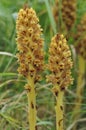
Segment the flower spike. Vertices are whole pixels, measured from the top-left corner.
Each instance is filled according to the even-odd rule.
[[[52,82],[53,86],[52,90],[56,98],[56,104],[55,108],[56,112],[56,129],[59,130],[63,130],[63,101],[64,91],[66,88],[67,87],[73,82],[73,80],[71,76],[71,72],[72,64],[73,64],[71,58],[71,54],[68,44],[67,46],[67,42],[63,35],[58,34],[56,35],[52,38],[49,50],[49,57],[48,68],[50,72],[49,76],[48,74],[47,76],[47,80],[48,82]]]
[[[29,114],[29,129],[32,130],[36,130],[36,99],[35,84],[39,79],[40,81],[40,73],[44,68],[44,58],[43,43],[44,41],[42,37],[41,38],[42,32],[42,30],[39,24],[39,20],[36,15],[35,11],[31,8],[29,8],[25,7],[24,9],[20,9],[16,23],[17,39],[16,38],[17,43],[17,47],[19,52],[17,55],[20,66],[19,65],[18,72],[21,74],[27,79],[27,85],[26,83],[25,88],[27,91],[28,100],[29,106],[29,110],[28,108]]]

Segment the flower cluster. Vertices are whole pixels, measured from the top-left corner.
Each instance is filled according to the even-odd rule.
[[[69,31],[71,29],[75,22],[76,16],[76,0],[62,0],[62,15],[63,21],[64,21],[67,28]]]
[[[59,2],[59,0],[56,0],[55,3],[55,5],[53,11],[54,17],[56,22],[58,22],[59,12],[60,9],[62,16],[62,18],[65,24],[67,29],[70,30],[71,29],[75,22],[76,16],[76,0],[62,0],[62,3]],[[60,5],[61,4],[63,5]]]
[[[82,18],[80,23],[77,27],[77,34],[75,36],[75,41],[77,42],[76,49],[77,53],[79,53],[85,60],[86,58],[86,51],[85,53],[86,49],[86,35],[85,37],[86,29],[86,13]]]
[[[68,87],[68,85],[72,83],[73,80],[71,76],[71,71],[72,65],[71,54],[68,44],[67,46],[67,42],[63,35],[58,34],[56,35],[52,38],[49,50],[49,58],[48,69],[50,70],[51,74],[49,75],[47,75],[47,81],[51,82],[55,85],[56,83],[60,88],[64,89],[62,88]]]
[[[27,8],[27,7],[25,8],[20,10],[18,14],[17,23],[16,21],[17,38],[17,46],[19,53],[17,55],[20,66],[18,69],[19,73],[26,77],[27,79],[30,75],[30,77],[34,78],[34,81],[39,80],[40,76],[39,76],[41,71],[43,70],[44,64],[44,58],[43,45],[43,41],[44,43],[42,36],[41,38],[42,30],[39,24],[39,20],[36,15],[35,11],[31,8]]]

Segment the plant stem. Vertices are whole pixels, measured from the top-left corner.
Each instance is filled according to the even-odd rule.
[[[58,95],[56,97],[56,108],[55,106],[56,114],[56,130],[63,130],[63,113],[64,115],[63,110],[63,100],[64,92],[60,90],[59,89]]]
[[[29,81],[30,89],[28,91],[28,95],[27,93],[28,98],[28,102],[29,106],[28,110],[29,114],[29,130],[35,130],[36,128],[36,96],[34,84],[34,80],[30,78],[29,77]]]
[[[82,95],[83,95],[83,90],[84,90],[84,82],[85,82],[84,76],[85,76],[85,60],[81,56],[78,56],[78,65],[79,65],[78,70],[79,70],[78,79],[77,79],[77,88],[76,88],[76,95],[77,95],[77,97],[75,101],[75,107],[74,107],[73,119],[75,121],[78,120],[80,116],[81,104],[82,103]],[[76,130],[77,128],[76,129],[77,125],[75,125],[73,130]],[[77,103],[79,103],[77,104]],[[78,105],[79,104],[79,105]]]

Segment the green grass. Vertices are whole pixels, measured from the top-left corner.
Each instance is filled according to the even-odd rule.
[[[47,61],[49,44],[50,44],[51,37],[58,32],[58,28],[56,28],[56,24],[54,20],[52,12],[52,8],[54,3],[54,0],[6,0],[0,0],[0,130],[28,130],[29,122],[28,124],[27,114],[27,110],[28,104],[26,92],[23,87],[26,82],[26,80],[18,74],[17,70],[18,66],[16,55],[17,50],[16,46],[16,42],[15,37],[16,39],[16,32],[15,27],[17,12],[18,14],[19,9],[23,7],[27,1],[28,5],[35,9],[40,20],[40,23],[44,31],[43,30],[44,35],[43,36],[45,39],[45,43],[44,48],[46,52],[46,63]],[[49,86],[46,87],[45,80],[41,83],[37,84],[37,103],[38,113],[37,122],[38,130],[55,130],[55,111],[53,105],[54,107],[55,101],[54,96],[53,96]],[[74,84],[69,88],[71,93],[69,93],[69,91],[66,92],[64,102],[66,110],[65,115],[65,130],[73,123],[72,116],[72,112],[75,102],[74,104],[75,97],[73,96],[77,94],[75,92],[77,79],[76,76],[76,68],[73,68],[73,72],[74,72],[73,76],[75,77]],[[85,0],[78,0],[77,19],[76,25],[77,24],[78,24],[82,16],[86,11],[86,4]],[[82,108],[80,112],[81,114],[81,118],[86,118],[86,89],[86,84],[85,87],[84,92],[82,96],[83,97],[83,101],[81,106]],[[78,130],[85,130],[86,128],[86,120],[78,124]],[[71,44],[75,44],[71,42],[72,37],[71,36],[69,40]],[[77,60],[76,62],[76,66],[77,68]]]

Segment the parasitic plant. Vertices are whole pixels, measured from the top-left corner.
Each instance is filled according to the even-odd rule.
[[[70,31],[72,28],[75,22],[76,18],[76,3],[77,5],[76,0],[60,0],[62,1],[58,0],[55,0],[55,4],[53,9],[53,13],[54,17],[55,20],[58,25],[58,27],[61,26],[60,29],[63,27],[62,21],[63,21],[65,25],[64,29],[65,27],[67,31]]]
[[[36,99],[35,84],[39,79],[40,81],[40,73],[43,69],[44,67],[44,60],[43,43],[43,38],[41,37],[42,33],[42,30],[39,24],[39,20],[36,15],[35,11],[31,8],[25,7],[24,9],[20,9],[16,23],[17,37],[17,45],[18,51],[19,51],[17,55],[18,59],[20,65],[18,69],[19,74],[23,75],[27,80],[27,85],[26,83],[25,88],[27,91],[28,100],[29,106],[28,110],[29,112],[29,129],[32,130],[36,130],[36,112],[37,114],[36,107]]]
[[[73,81],[72,76],[71,78],[71,73],[72,63],[73,65],[71,58],[71,54],[68,44],[67,46],[67,42],[63,35],[58,34],[56,35],[52,38],[49,50],[49,55],[48,68],[50,72],[49,76],[48,74],[47,77],[47,81],[52,83],[53,85],[53,86],[52,90],[56,98],[56,104],[55,108],[56,112],[56,129],[59,130],[63,130],[63,115],[64,111],[63,104],[63,98],[65,90]]]
[[[76,18],[76,0],[62,0],[62,17],[68,31],[72,28],[75,22]]]
[[[74,38],[76,42],[75,46],[76,50],[77,53],[82,56],[85,61],[86,59],[86,52],[85,54],[86,46],[86,35],[85,37],[86,29],[86,13],[85,13],[81,20],[79,25],[77,27],[77,33]]]
[[[81,115],[80,116],[81,106],[83,100],[82,96],[84,91],[85,77],[85,72],[86,56],[86,35],[85,37],[86,29],[86,13],[82,18],[79,25],[77,27],[77,33],[74,38],[75,38],[75,42],[78,44],[75,44],[76,52],[77,52],[78,62],[78,74],[77,81],[76,94],[77,96],[75,100],[75,106],[73,112],[74,110],[73,115],[73,120],[75,121],[79,119]],[[74,130],[78,129],[77,128],[77,124],[76,124],[73,129]],[[77,101],[78,103],[78,104],[76,103]]]

